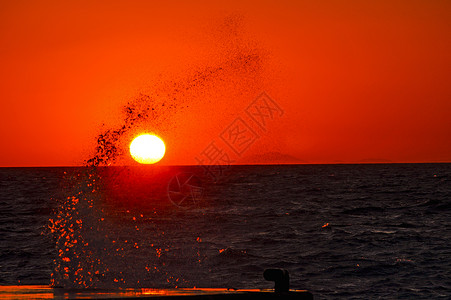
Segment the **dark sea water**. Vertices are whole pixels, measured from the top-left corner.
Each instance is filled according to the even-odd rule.
[[[291,288],[311,290],[316,299],[359,298],[449,299],[451,293],[451,164],[383,164],[379,165],[319,165],[233,166],[212,177],[201,167],[27,168],[0,168],[0,285],[37,284],[79,288],[90,287],[108,288],[127,287],[191,287],[272,288],[272,283],[264,281],[262,274],[265,268],[285,268],[290,272]]]

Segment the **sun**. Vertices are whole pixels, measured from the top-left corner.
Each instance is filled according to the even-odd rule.
[[[165,153],[165,145],[162,139],[155,135],[149,134],[143,134],[138,136],[131,142],[130,147],[130,153],[134,160],[142,164],[153,164],[158,162],[164,157]]]

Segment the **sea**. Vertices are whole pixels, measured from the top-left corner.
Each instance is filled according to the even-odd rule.
[[[153,288],[198,287],[241,288],[272,288],[275,283],[265,281],[262,275],[266,268],[279,268],[289,270],[291,289],[307,289],[318,299],[451,299],[451,164],[382,164],[189,166],[0,168],[0,285],[46,285],[69,288],[105,288],[144,287]]]

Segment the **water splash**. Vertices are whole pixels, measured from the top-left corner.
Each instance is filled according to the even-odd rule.
[[[170,205],[165,191],[172,174],[177,174],[178,170],[160,168],[146,169],[146,176],[135,168],[111,166],[127,164],[128,144],[135,134],[150,129],[160,135],[177,130],[177,120],[190,106],[221,101],[240,101],[240,97],[255,96],[260,90],[263,59],[259,49],[250,46],[240,34],[241,18],[234,17],[227,18],[218,31],[221,41],[211,51],[217,63],[189,67],[183,76],[176,76],[150,83],[151,92],[139,94],[122,107],[122,117],[116,127],[106,127],[98,134],[94,151],[90,158],[85,161],[85,167],[66,175],[64,189],[66,196],[58,200],[58,205],[48,227],[54,239],[57,253],[51,278],[52,286],[81,288],[96,287],[193,287],[199,277],[208,277],[208,270],[203,266],[208,257],[208,248],[202,240],[201,233],[180,227],[177,219],[202,218],[202,210],[180,211],[174,207],[167,209],[164,204]]]

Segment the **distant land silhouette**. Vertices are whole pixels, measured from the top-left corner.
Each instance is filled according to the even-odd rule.
[[[237,161],[240,164],[299,164],[307,162],[290,155],[277,152],[267,152],[265,153],[252,155],[243,157],[243,158]]]
[[[387,159],[379,158],[365,158],[367,159],[362,159],[358,162],[361,163],[393,163],[393,161]]]

